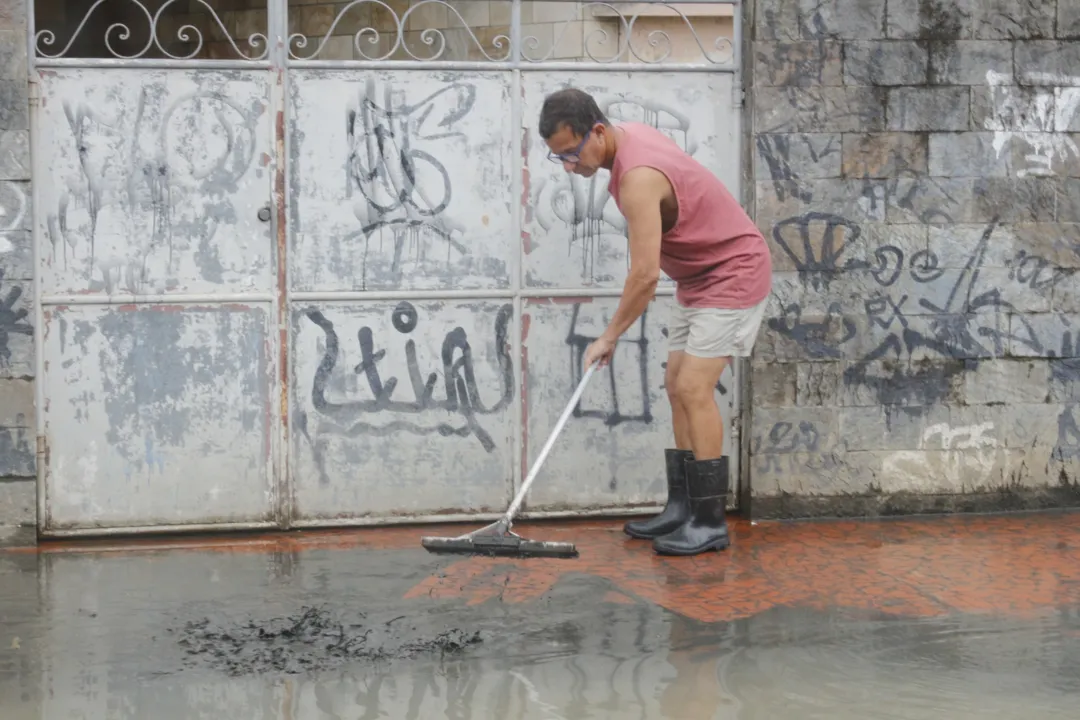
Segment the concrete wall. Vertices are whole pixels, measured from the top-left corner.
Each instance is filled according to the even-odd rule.
[[[775,254],[775,291],[753,371],[752,476],[755,514],[772,516],[1039,507],[1080,502],[1080,294],[1080,150],[1080,5],[1070,0],[757,0],[753,22],[752,99],[756,217]]]
[[[26,13],[24,0],[0,0],[0,544],[13,526],[34,525],[36,518],[34,481],[35,463],[35,444],[33,390],[32,266],[29,144],[28,119]]]

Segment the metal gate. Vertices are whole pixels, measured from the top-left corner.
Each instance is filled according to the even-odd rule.
[[[544,94],[571,83],[595,93],[612,120],[648,121],[668,133],[740,193],[740,15],[737,3],[620,3],[366,0],[333,4],[278,0],[257,4],[132,0],[147,27],[145,46],[117,52],[117,43],[137,35],[130,22],[104,27],[106,57],[74,57],[69,53],[100,1],[66,39],[39,21],[31,24],[39,445],[39,491],[42,532],[48,535],[482,519],[504,510],[579,379],[582,353],[613,313],[628,265],[623,220],[606,192],[606,172],[586,181],[549,162],[535,123]],[[663,385],[665,323],[673,286],[666,280],[648,312],[620,342],[612,367],[597,374],[526,503],[526,516],[573,515],[651,508],[663,492],[663,448],[671,444],[670,412]],[[727,371],[717,391],[729,428],[724,446],[739,477],[738,372]]]

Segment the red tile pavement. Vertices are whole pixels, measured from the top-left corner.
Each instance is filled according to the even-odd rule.
[[[540,539],[574,539],[582,556],[577,561],[470,558],[455,562],[410,590],[405,597],[463,598],[476,604],[499,594],[504,602],[523,602],[540,597],[562,577],[580,573],[606,578],[623,592],[698,621],[713,622],[747,617],[776,606],[799,606],[825,610],[838,607],[900,615],[931,616],[957,611],[1033,615],[1065,605],[1080,606],[1080,513],[1018,516],[962,517],[905,520],[760,524],[734,523],[735,541],[727,551],[686,558],[666,558],[655,555],[647,542],[626,539],[612,522],[563,527],[516,528],[521,534]]]
[[[897,520],[751,524],[733,519],[734,544],[727,551],[684,558],[655,556],[648,542],[629,539],[621,531],[622,520],[519,524],[514,529],[525,537],[575,542],[582,556],[576,559],[524,559],[440,556],[439,569],[406,591],[404,599],[458,600],[473,605],[497,598],[506,603],[526,603],[540,598],[565,577],[587,575],[608,579],[613,589],[600,602],[648,602],[697,621],[712,622],[744,618],[777,606],[876,611],[899,615],[934,616],[957,611],[1032,616],[1064,606],[1080,606],[1080,513],[1051,513],[985,517],[962,516]],[[402,527],[176,539],[44,543],[37,552],[133,552],[171,548],[218,552],[302,552],[316,549],[371,552],[413,550],[431,559],[419,546],[420,535],[457,535],[476,526],[412,526]]]

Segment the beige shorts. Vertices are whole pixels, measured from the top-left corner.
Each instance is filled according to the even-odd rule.
[[[686,308],[675,301],[668,330],[669,351],[684,351],[691,355],[706,358],[735,357],[748,357],[752,352],[765,311],[768,299],[746,309]]]

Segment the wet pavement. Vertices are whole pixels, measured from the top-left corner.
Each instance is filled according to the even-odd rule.
[[[755,525],[735,522],[732,549],[690,558],[660,558],[645,542],[626,539],[616,521],[515,526],[526,537],[576,542],[582,556],[575,560],[466,558],[430,555],[418,545],[421,534],[459,534],[463,527],[405,528],[277,535],[49,544],[33,550],[0,550],[0,716],[3,720],[128,718],[331,719],[417,718],[577,720],[585,718],[787,719],[1076,718],[1080,700],[1080,514],[1029,514],[1013,516]]]

